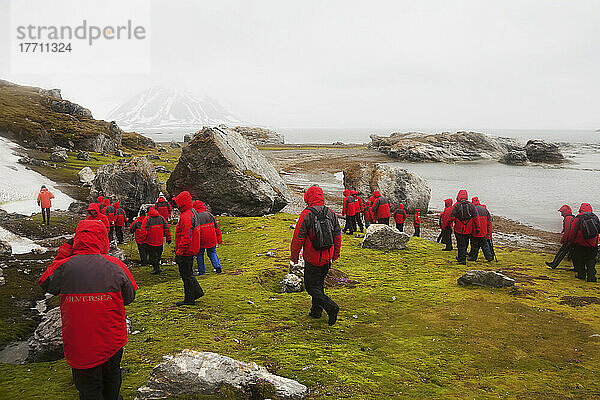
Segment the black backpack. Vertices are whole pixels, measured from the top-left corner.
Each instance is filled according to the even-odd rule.
[[[313,248],[321,251],[330,249],[334,244],[334,230],[332,221],[328,217],[328,208],[324,206],[320,212],[315,207],[308,207],[308,210],[314,214],[315,218],[313,218],[311,229],[313,234],[311,240]]]
[[[473,211],[470,203],[465,201],[461,201],[455,205],[452,214],[457,218],[462,221],[465,221],[475,217],[477,215],[474,215],[472,211]]]
[[[579,229],[586,240],[593,238],[600,234],[600,222],[598,218],[595,214],[591,213],[585,213],[577,217],[579,224]]]

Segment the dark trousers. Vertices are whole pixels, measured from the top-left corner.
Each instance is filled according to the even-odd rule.
[[[115,231],[117,240],[119,244],[123,243],[124,239],[123,232],[123,227],[121,226],[115,226]]]
[[[48,224],[49,226],[50,220],[50,208],[43,208],[41,209],[42,213],[43,223]]]
[[[556,254],[552,262],[550,263],[554,268],[558,266],[567,255],[571,249],[571,245],[564,243],[566,244],[562,244],[562,245]]]
[[[160,271],[160,263],[162,255],[163,249],[163,245],[157,246],[146,245],[146,250],[148,255],[149,261],[152,266],[154,271]]]
[[[442,229],[441,239],[441,243],[446,245],[446,250],[452,250],[453,246],[452,245],[452,237],[451,232],[452,234],[452,229],[449,227],[447,227]]]
[[[146,265],[148,262],[148,257],[146,249],[146,245],[142,243],[137,243],[138,250],[139,252],[141,265]]]
[[[470,235],[466,234],[460,234],[455,232],[456,241],[458,250],[457,261],[458,259],[459,263],[465,264],[466,263],[467,253],[467,248],[469,244],[469,241]]]
[[[401,232],[403,232],[404,227],[404,223],[396,223],[396,229]]]
[[[494,258],[494,257],[490,248],[488,239],[484,237],[471,237],[470,241],[471,243],[471,248],[467,258],[471,261],[476,261],[479,253],[479,249],[481,249],[486,260],[491,262]]]
[[[390,225],[389,224],[389,217],[387,218],[378,219],[377,223],[380,224]]]
[[[359,213],[355,214],[355,221],[359,228],[362,233],[364,229],[364,226],[361,215],[362,214]]]
[[[194,302],[195,300],[203,295],[203,291],[193,274],[193,268],[194,256],[176,256],[175,259],[176,263],[178,264],[180,276],[183,282],[184,290],[184,302]]]
[[[583,279],[587,279],[589,281],[596,281],[596,271],[595,267],[598,248],[596,247],[586,247],[574,244],[572,254],[572,259],[578,278]]]
[[[414,236],[419,237],[420,237],[420,226],[414,226]]]
[[[324,293],[324,282],[330,267],[330,263],[323,266],[315,266],[305,261],[304,279],[306,291],[312,298],[312,305],[310,314],[315,317],[320,317],[323,309],[329,314],[338,310],[339,308],[335,302]]]
[[[114,239],[115,227],[114,225],[110,225],[110,228],[108,234],[109,240],[109,244],[110,242],[112,246],[112,243]]]
[[[350,234],[353,234],[356,230],[356,221],[355,216],[352,216],[346,215],[345,225],[343,231],[345,234],[348,230]]]
[[[79,396],[80,400],[118,400],[121,383],[121,377],[120,364],[123,352],[122,348],[106,362],[98,366],[87,369],[72,369],[73,381],[79,392]]]

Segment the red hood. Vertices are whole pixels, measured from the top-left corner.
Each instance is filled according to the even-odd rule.
[[[345,197],[349,195],[350,193],[351,192],[347,189],[346,188],[343,192],[343,194]]]
[[[420,209],[415,209],[415,216],[419,216],[420,212]]]
[[[105,198],[103,201],[102,205],[106,207],[109,206],[111,205],[109,204],[111,204],[109,199]]]
[[[99,208],[98,203],[90,203],[88,206],[87,210],[89,211],[93,211],[92,210],[99,214],[100,212]]]
[[[120,203],[118,202],[116,202],[112,205],[116,208],[114,209],[119,209],[120,207]]]
[[[373,196],[375,198],[377,198],[381,197],[381,193],[378,191],[374,191]]]
[[[40,192],[48,191],[48,189],[46,188],[42,188],[41,187]]]
[[[591,205],[588,203],[582,203],[579,209],[579,213],[589,212],[593,212]]]
[[[162,197],[159,197],[157,201],[160,202],[166,202],[166,199],[165,198],[161,196]]]
[[[82,220],[78,225],[76,229],[73,246],[73,254],[106,254],[109,248],[108,235],[105,226],[101,221],[95,220]]]
[[[404,209],[404,207],[402,203],[400,205],[399,203],[398,209]]]
[[[561,211],[562,216],[571,215],[572,215],[572,210],[570,206],[565,204],[566,205],[561,206],[558,210],[560,213]]]
[[[353,190],[351,192],[350,190],[350,195],[355,196],[359,195],[358,194],[357,191]]]
[[[192,198],[189,192],[187,191],[183,191],[178,195],[173,198],[173,199],[176,203],[179,209],[184,211],[192,207],[193,205]]]
[[[445,207],[451,207],[453,204],[453,200],[451,199],[446,199],[444,200],[445,204]]]
[[[372,204],[372,203],[369,199],[365,204],[370,207]]]
[[[464,190],[459,190],[458,194],[457,195],[457,201],[466,200],[468,200],[468,196],[467,191],[463,189]]]
[[[104,197],[103,196],[99,196],[97,199],[97,203],[102,204],[104,200]]]
[[[160,215],[157,210],[153,207],[150,207],[148,211],[148,216],[153,216],[151,217],[158,216]]]
[[[193,207],[196,211],[200,212],[204,212],[205,211],[205,207],[203,202],[199,200],[195,200],[193,203]]]
[[[324,206],[324,197],[322,188],[316,186],[311,186],[304,194],[304,202],[310,206]]]
[[[480,201],[479,201],[478,197],[473,197],[471,202],[472,202],[473,205],[477,206],[481,205]]]

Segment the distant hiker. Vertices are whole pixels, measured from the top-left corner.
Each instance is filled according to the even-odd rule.
[[[355,200],[348,189],[345,189],[343,193],[345,197],[344,196],[343,202],[342,215],[346,216],[346,220],[343,232],[352,235],[356,230],[355,216],[356,212],[355,204]]]
[[[104,198],[103,202],[103,206],[104,206],[101,210],[102,214],[106,215],[109,221],[109,230],[108,234],[109,238],[109,243],[113,244],[115,230],[116,210],[114,206],[113,206],[108,198]]]
[[[98,196],[97,199],[97,203],[99,208],[102,209],[104,206],[104,197],[102,196]]]
[[[374,191],[373,197],[374,201],[371,210],[374,220],[379,224],[384,224],[389,225],[390,211],[390,207],[389,202],[387,198],[381,195],[380,191]]]
[[[188,191],[184,191],[177,195],[174,199],[180,212],[179,220],[176,228],[175,241],[175,260],[178,265],[180,274],[184,287],[184,300],[176,303],[177,306],[188,305],[195,305],[195,300],[205,295],[193,273],[193,258],[197,255],[200,250],[201,233],[199,213],[194,209],[191,196]]]
[[[118,243],[121,244],[124,240],[123,231],[123,227],[127,221],[127,216],[125,212],[121,207],[119,202],[114,202],[115,214],[115,231]]]
[[[150,207],[148,213],[147,218],[143,221],[141,229],[144,231],[144,241],[149,261],[153,268],[152,274],[157,274],[162,272],[160,268],[161,259],[163,251],[163,237],[165,237],[167,243],[171,243],[171,236],[169,226],[167,222],[158,212],[154,207]]]
[[[365,223],[365,227],[368,229],[369,226],[374,222],[372,216],[371,212],[371,208],[372,204],[370,199],[365,204],[365,206],[363,211],[363,215]]]
[[[324,281],[333,262],[339,258],[341,246],[341,231],[338,220],[334,212],[324,205],[324,197],[322,189],[317,186],[312,186],[304,193],[304,200],[307,206],[300,215],[295,229],[291,245],[290,258],[291,263],[298,264],[300,250],[303,249],[303,258],[305,263],[304,274],[304,279],[306,291],[312,298],[312,305],[309,315],[314,318],[321,318],[323,309],[327,312],[329,325],[333,325],[336,321],[339,310],[339,306],[324,293]]]
[[[568,242],[573,245],[572,255],[572,259],[576,272],[576,278],[592,282],[596,282],[596,271],[595,267],[598,250],[598,237],[600,233],[600,221],[594,213],[590,204],[586,203],[582,203],[579,209],[579,213],[573,220],[568,237]]]
[[[453,207],[453,203],[452,199],[444,199],[445,205],[444,211],[440,215],[439,224],[441,231],[440,240],[441,238],[441,243],[447,246],[441,250],[446,251],[450,251],[453,249],[452,244],[452,220],[451,215]]]
[[[49,225],[50,223],[50,217],[51,199],[56,197],[47,189],[45,185],[42,185],[39,193],[37,197],[37,203],[41,208],[42,216],[44,224]]]
[[[86,220],[96,220],[101,221],[104,225],[107,231],[107,236],[110,229],[110,222],[107,216],[101,213],[97,203],[90,203],[88,207],[87,212]]]
[[[169,221],[172,209],[170,204],[161,193],[154,207],[165,220]]]
[[[552,268],[556,268],[564,258],[570,251],[572,247],[568,242],[568,235],[570,231],[572,222],[574,218],[571,207],[567,205],[563,205],[558,211],[560,212],[563,218],[563,223],[561,241],[560,239],[561,246],[554,258],[552,262],[545,262],[548,266]]]
[[[147,254],[145,242],[145,232],[142,228],[143,224],[147,217],[145,210],[140,210],[138,218],[130,225],[129,229],[130,233],[134,234],[134,238],[137,245],[140,258],[140,262],[142,266],[147,265]]]
[[[197,264],[197,275],[204,275],[205,273],[204,254],[205,250],[216,273],[221,273],[222,271],[216,249],[217,249],[217,244],[222,244],[222,238],[220,229],[214,216],[210,213],[206,211],[203,202],[199,200],[194,200],[193,205],[194,209],[198,212],[200,227],[200,250],[196,256]]]
[[[414,234],[413,236],[420,237],[420,228],[421,222],[420,213],[420,209],[415,209],[413,220]]]
[[[477,214],[474,227],[471,238],[471,248],[468,257],[468,261],[476,261],[479,253],[479,249],[481,249],[486,260],[489,262],[493,261],[494,257],[491,250],[489,240],[492,234],[492,219],[490,214],[485,205],[482,205],[477,197],[472,197],[472,203],[476,209]]]
[[[396,229],[401,232],[403,232],[404,227],[404,223],[406,219],[407,215],[406,211],[404,209],[404,205],[401,203],[396,209],[393,213],[394,221],[395,221]]]
[[[120,365],[124,347],[127,341],[126,322],[124,306],[134,301],[137,285],[126,265],[117,258],[105,254],[108,250],[108,236],[103,224],[94,220],[84,220],[77,225],[73,245],[73,255],[53,262],[42,275],[38,282],[45,292],[60,296],[63,348],[66,361],[72,368],[73,381],[80,395],[80,399],[118,399],[121,383],[121,372]]]
[[[364,230],[364,226],[362,218],[362,213],[364,209],[364,206],[363,201],[359,195],[358,194],[356,190],[352,190],[351,193],[355,200],[355,221],[362,233]]]
[[[451,219],[454,225],[454,228],[458,250],[457,261],[461,264],[466,264],[467,252],[467,248],[469,243],[469,239],[474,230],[474,226],[476,223],[477,211],[474,205],[468,201],[468,195],[466,190],[459,190],[457,197],[457,201],[454,205],[451,214]]]

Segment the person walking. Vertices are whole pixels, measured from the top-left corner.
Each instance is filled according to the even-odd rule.
[[[441,230],[440,238],[442,244],[445,244],[445,248],[442,249],[442,251],[450,251],[453,249],[452,242],[452,220],[451,215],[453,207],[453,203],[452,199],[444,199],[445,205],[444,211],[440,215],[439,221],[439,225]]]
[[[374,191],[373,196],[374,200],[371,211],[375,222],[376,220],[378,224],[382,224],[389,225],[390,211],[390,207],[389,202],[387,198],[381,195],[380,191]]]
[[[117,258],[106,255],[108,248],[108,235],[103,224],[96,220],[83,220],[77,226],[72,247],[73,255],[55,260],[46,270],[38,282],[45,292],[60,296],[63,348],[66,361],[72,369],[73,382],[79,393],[79,398],[83,400],[103,399],[108,400],[120,399],[121,375],[120,365],[124,347],[127,341],[125,306],[134,301],[137,288],[137,284],[125,264]]]
[[[156,202],[154,207],[165,220],[169,221],[172,210],[171,205],[165,198],[161,192]]]
[[[298,263],[300,250],[303,249],[304,269],[304,280],[307,293],[312,297],[312,305],[309,315],[314,318],[320,318],[324,309],[327,313],[329,326],[335,324],[340,307],[329,297],[324,293],[324,281],[333,262],[339,258],[341,247],[341,229],[337,218],[334,212],[325,206],[323,191],[319,186],[312,186],[304,193],[304,200],[307,206],[301,213],[295,228],[290,249],[290,262],[295,265]]]
[[[420,237],[420,228],[421,222],[420,213],[420,209],[415,209],[413,219],[414,235],[412,236]]]
[[[97,203],[90,203],[88,207],[87,212],[86,220],[97,220],[102,222],[105,227],[107,231],[107,236],[110,229],[110,222],[107,216],[102,213],[101,212]]]
[[[489,245],[489,240],[491,239],[492,231],[492,219],[490,214],[485,205],[482,205],[477,197],[472,197],[472,203],[476,209],[477,214],[473,231],[471,238],[471,248],[468,257],[468,261],[476,261],[479,253],[479,249],[481,249],[486,260],[489,262],[493,261],[494,257],[491,249]]]
[[[374,222],[372,217],[371,208],[372,204],[371,200],[368,200],[365,204],[364,208],[363,213],[365,224],[366,229],[368,229],[370,225]]]
[[[204,275],[205,273],[204,254],[205,250],[216,273],[221,273],[222,270],[216,250],[217,248],[217,244],[222,244],[222,238],[221,231],[215,217],[210,213],[206,211],[203,202],[199,200],[195,200],[193,203],[193,207],[198,213],[200,228],[200,250],[196,256],[197,264],[197,275]]]
[[[179,221],[176,228],[175,241],[175,260],[178,265],[180,276],[182,280],[184,288],[184,300],[176,303],[177,306],[188,305],[195,305],[195,300],[205,295],[193,273],[193,260],[200,250],[200,222],[198,213],[193,207],[192,197],[188,191],[183,191],[174,198],[180,213]]]
[[[111,204],[110,199],[104,197],[103,203],[103,207],[101,211],[107,217],[109,221],[109,230],[108,234],[109,238],[109,243],[112,245],[114,241],[115,229],[116,211],[115,207]]]
[[[39,193],[37,197],[37,203],[41,208],[42,216],[44,224],[49,225],[50,223],[50,217],[51,199],[56,197],[47,189],[45,185],[42,185]]]
[[[457,260],[460,264],[466,264],[468,246],[470,237],[474,230],[476,223],[477,211],[474,205],[468,201],[468,195],[467,191],[463,189],[458,192],[457,201],[454,205],[451,214],[451,219],[454,225],[454,229],[458,251]]]
[[[552,262],[545,262],[547,266],[553,269],[557,267],[572,248],[571,244],[569,244],[567,240],[571,227],[574,218],[571,207],[565,204],[566,205],[561,206],[558,210],[563,218],[563,224],[561,233],[562,233],[560,242],[561,246],[555,256]]]
[[[362,214],[364,210],[364,206],[362,198],[359,196],[357,191],[352,189],[351,194],[355,200],[355,222],[358,227],[359,228],[361,233],[364,232],[364,226],[361,213]]]
[[[355,217],[356,211],[355,204],[355,200],[348,189],[345,189],[343,193],[345,197],[344,196],[343,202],[342,215],[346,217],[345,224],[343,232],[352,235],[356,230]]]
[[[394,222],[395,220],[396,229],[401,232],[403,232],[404,227],[404,223],[406,219],[407,215],[406,212],[402,203],[400,203],[396,210],[393,212]]]
[[[121,207],[119,202],[114,202],[115,214],[115,232],[117,240],[119,244],[123,243],[124,239],[123,231],[123,227],[127,221],[127,216],[125,212]]]
[[[140,210],[138,218],[130,225],[129,229],[130,233],[134,234],[134,238],[137,245],[138,250],[140,257],[140,262],[143,267],[148,264],[148,260],[145,242],[145,232],[142,228],[143,224],[147,217],[145,210]]]
[[[593,212],[591,205],[588,203],[582,203],[579,209],[579,213],[574,219],[571,225],[568,241],[573,247],[572,254],[572,259],[576,274],[576,278],[590,282],[597,282],[595,265],[598,248],[598,240],[600,232],[600,220]]]
[[[142,229],[144,232],[144,242],[149,261],[153,268],[152,274],[158,274],[162,272],[160,268],[161,259],[163,251],[163,237],[166,238],[166,242],[170,244],[171,242],[171,238],[170,229],[168,223],[158,212],[154,207],[150,207],[148,213],[147,217],[142,224]]]

